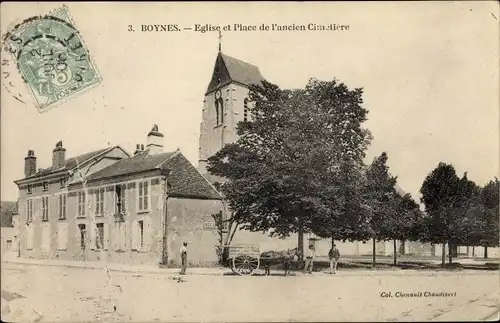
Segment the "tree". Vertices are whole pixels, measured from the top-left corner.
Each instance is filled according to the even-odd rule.
[[[415,241],[419,240],[419,235],[423,220],[423,215],[419,208],[419,206],[414,200],[409,193],[402,196],[398,194],[396,197],[396,210],[395,217],[386,224],[391,226],[388,236],[393,239],[394,253],[394,265],[397,265],[397,259],[396,240],[403,242],[408,240]]]
[[[341,182],[341,168],[355,174],[360,167],[371,139],[370,133],[360,125],[366,120],[367,110],[362,107],[362,89],[349,90],[346,85],[335,80],[328,82],[311,79],[304,89],[284,90],[266,81],[250,87],[249,97],[254,106],[250,109],[250,119],[239,123],[237,130],[239,138],[235,143],[227,145],[208,161],[208,172],[226,179],[220,188],[227,200],[235,221],[247,230],[269,232],[271,236],[285,237],[292,233],[298,233],[298,248],[303,255],[303,234],[317,229],[318,223],[338,224],[336,213],[329,207],[343,202],[337,193],[341,189],[333,184]],[[344,216],[343,220],[350,222],[356,221],[356,215],[352,218]]]
[[[389,172],[389,168],[387,165],[388,156],[384,151],[379,157],[375,158],[369,167],[366,172],[366,182],[365,201],[370,214],[369,219],[369,230],[373,245],[372,254],[373,267],[376,263],[376,241],[393,239],[394,231],[397,227],[397,193],[395,189],[397,178],[392,176]]]
[[[457,195],[454,202],[453,211],[455,215],[452,219],[449,242],[449,254],[450,262],[453,255],[452,250],[452,246],[465,245],[477,245],[479,241],[483,227],[482,218],[483,208],[481,204],[480,194],[481,188],[467,178],[467,172],[465,172],[463,176],[458,182]]]
[[[491,181],[486,185],[485,185],[481,191],[481,199],[482,213],[483,233],[479,244],[485,247],[484,259],[488,257],[487,250],[488,247],[495,247],[499,246],[499,206],[500,182],[496,177],[495,180]]]
[[[455,205],[459,192],[459,179],[453,166],[440,162],[438,165],[425,179],[420,190],[422,196],[421,200],[425,207],[428,216],[424,220],[427,226],[426,231],[426,239],[431,243],[443,243],[442,254],[442,264],[444,267],[445,261],[445,244],[450,242],[453,232],[453,223],[456,221]]]

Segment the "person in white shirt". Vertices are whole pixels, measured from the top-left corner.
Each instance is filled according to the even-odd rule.
[[[187,242],[184,242],[182,247],[180,249],[182,266],[180,274],[184,275],[186,273],[187,261]]]
[[[309,248],[306,259],[306,262],[304,270],[309,273],[311,274],[313,269],[313,266],[315,255],[314,247],[311,245]]]

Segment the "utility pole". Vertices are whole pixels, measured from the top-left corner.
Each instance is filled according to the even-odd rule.
[[[164,189],[164,202],[163,206],[164,210],[163,223],[162,248],[162,253],[161,264],[164,265],[168,265],[168,210],[168,193],[167,182],[167,178],[166,175],[163,181]]]

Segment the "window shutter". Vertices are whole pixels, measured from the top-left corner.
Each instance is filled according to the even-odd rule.
[[[127,221],[122,223],[122,232],[123,246],[124,250],[128,250],[129,248],[129,236],[130,238],[129,222]]]
[[[67,246],[68,230],[68,223],[58,223],[58,249],[61,250],[66,250]]]
[[[149,252],[151,248],[152,238],[152,236],[153,232],[151,223],[152,221],[150,217],[145,217],[143,222],[144,228],[144,249]]]
[[[120,242],[119,244],[120,234],[120,222],[115,222],[113,225],[112,236],[113,250],[119,250]]]
[[[109,230],[110,225],[108,223],[104,223],[103,226],[104,226],[103,229],[104,236],[103,241],[103,248],[107,250],[109,250],[110,232],[110,228]]]
[[[51,239],[50,230],[50,224],[46,223],[42,225],[42,250],[47,251],[51,250],[50,249],[50,237]]]
[[[95,223],[92,222],[94,221],[90,221],[88,228],[90,240],[90,250],[95,250],[96,248],[96,228],[97,230]]]
[[[136,221],[132,221],[131,224],[131,239],[132,237],[131,245],[131,249],[133,250],[137,250],[138,244],[140,237],[138,237],[138,222]]]
[[[34,226],[31,224],[29,224],[27,230],[28,230],[27,235],[27,249],[33,249],[34,241]]]

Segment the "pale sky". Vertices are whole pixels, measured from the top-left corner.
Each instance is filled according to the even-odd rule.
[[[441,2],[380,3],[180,3],[66,4],[103,79],[100,85],[41,115],[36,108],[26,86],[15,71],[8,77],[16,92],[21,92],[26,104],[17,101],[2,86],[1,107],[1,200],[17,199],[17,188],[13,181],[24,176],[24,158],[29,148],[35,150],[38,168],[51,166],[52,148],[61,139],[69,157],[112,145],[119,145],[132,153],[136,143],[145,143],[147,133],[155,123],[165,136],[165,150],[174,150],[178,147],[193,164],[197,167],[199,131],[204,96],[217,54],[218,32],[126,32],[129,24],[140,30],[140,24],[178,24],[182,27],[192,27],[196,24],[224,25],[237,23],[253,25],[270,24],[349,24],[350,31],[223,32],[222,50],[226,54],[259,66],[264,77],[283,88],[302,88],[312,76],[322,80],[339,79],[352,88],[365,88],[364,105],[369,111],[367,126],[375,137],[368,153],[367,162],[384,151],[388,153],[391,172],[399,177],[399,186],[418,200],[421,184],[427,174],[441,161],[454,164],[459,175],[468,170],[468,177],[482,185],[499,174],[499,11],[496,2]],[[60,4],[2,3],[1,14],[2,35],[10,27],[26,18],[57,8]]]

